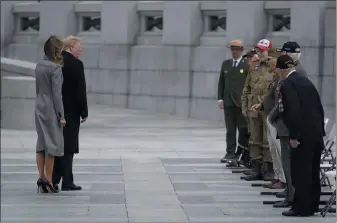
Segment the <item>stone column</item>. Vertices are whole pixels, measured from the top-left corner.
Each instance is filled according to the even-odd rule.
[[[192,84],[193,80],[192,63],[192,50],[199,42],[200,36],[202,32],[203,24],[201,12],[199,8],[199,2],[195,1],[165,1],[164,5],[163,16],[164,25],[163,34],[163,59],[167,65],[168,63],[167,69],[175,72],[165,74],[173,76],[169,79],[175,80],[179,83],[171,93],[175,101],[175,115],[186,117],[191,116],[192,98]]]
[[[50,35],[57,35],[63,37],[70,35],[77,35],[77,19],[74,10],[74,4],[79,1],[66,1],[62,2],[56,1],[42,1],[39,3],[40,7],[40,21],[39,44],[39,57],[43,56],[43,45]]]
[[[291,3],[291,24],[290,39],[299,43],[302,53],[300,61],[301,61],[309,76],[318,89],[321,94],[323,69],[324,57],[324,20],[325,6],[326,2],[324,1],[319,2],[315,1],[295,1]],[[307,10],[303,10],[304,7]],[[305,21],[303,19],[305,15]],[[310,16],[306,15],[310,14]]]
[[[326,1],[295,1],[291,3],[291,40],[298,42],[301,47],[301,51],[302,53],[300,61],[308,73],[309,77],[316,86],[321,96],[322,102],[326,111],[326,115],[331,114],[331,110],[335,107],[332,103],[335,99],[335,85],[331,84],[335,82],[335,77],[325,73],[324,67],[325,61],[331,61],[330,58],[324,58],[325,46],[325,41],[324,41],[326,32],[325,28],[329,29],[330,28],[325,26]],[[305,16],[306,20],[302,20]],[[310,14],[310,16],[306,15]],[[327,118],[331,118],[331,116]]]
[[[12,12],[12,8],[14,1],[1,1],[1,56],[8,56],[8,45],[12,43],[15,29],[14,17]]]
[[[226,34],[228,41],[235,39],[239,39],[243,41],[244,45],[250,48],[256,45],[259,40],[265,37],[266,30],[267,26],[267,20],[266,15],[264,9],[264,1],[227,1],[227,30]]]
[[[14,77],[6,77],[2,78],[2,84],[1,88],[2,92],[1,99],[1,127],[7,129],[17,129],[21,130],[34,129],[35,127],[34,116],[35,100],[36,96],[35,81],[35,77],[19,76]]]
[[[137,3],[136,1],[102,1],[101,20],[101,41],[99,61],[99,66],[102,71],[94,75],[104,75],[104,78],[98,78],[102,80],[106,79],[114,81],[116,83],[99,83],[103,85],[112,85],[110,94],[100,95],[97,96],[104,99],[104,104],[109,104],[118,105],[123,107],[127,107],[130,90],[130,72],[131,48],[134,44],[138,30],[138,26]],[[116,82],[116,78],[118,78],[118,83]]]

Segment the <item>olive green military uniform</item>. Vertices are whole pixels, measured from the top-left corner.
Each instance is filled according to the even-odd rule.
[[[224,104],[224,112],[226,128],[226,142],[227,146],[226,149],[227,153],[226,156],[235,156],[236,144],[237,136],[237,130],[239,131],[238,144],[244,147],[247,147],[249,137],[248,133],[246,120],[242,114],[241,107],[241,97],[243,88],[247,75],[249,71],[249,65],[246,59],[242,58],[239,62],[235,68],[233,65],[233,59],[227,60],[222,63],[218,85],[218,100],[223,100]]]
[[[264,96],[267,92],[270,85],[275,77],[267,64],[263,63],[251,71],[248,75],[246,79],[243,91],[242,98],[242,110],[246,110],[248,115],[250,132],[249,145],[250,154],[252,161],[263,162],[261,161],[270,163],[272,161],[269,149],[269,145],[267,136],[267,132],[266,117],[265,113],[261,111],[257,112],[252,111],[251,108],[254,104],[259,104],[264,101]]]

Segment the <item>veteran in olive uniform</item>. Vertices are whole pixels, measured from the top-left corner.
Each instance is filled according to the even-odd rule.
[[[242,59],[243,47],[243,43],[239,40],[232,40],[229,46],[233,57],[234,58],[226,60],[222,63],[218,85],[218,104],[219,108],[224,110],[226,129],[226,155],[221,160],[222,163],[235,160],[238,158],[238,152],[236,155],[237,135],[237,129],[239,133],[238,144],[241,150],[247,146],[249,136],[247,127],[247,123],[244,116],[242,115],[241,106],[241,96],[246,77],[249,71],[249,65],[246,59]]]
[[[269,85],[274,81],[275,76],[273,72],[272,73],[267,62],[268,56],[268,51],[272,45],[270,41],[264,39],[259,41],[256,48],[261,63],[253,69],[248,75],[245,82],[242,95],[242,111],[243,115],[249,118],[250,132],[249,145],[250,155],[253,168],[252,174],[243,178],[248,181],[255,180],[273,180],[273,169],[267,134],[266,116],[264,112],[258,111],[258,112],[251,110],[253,105],[262,103],[264,100],[264,95],[267,93]]]

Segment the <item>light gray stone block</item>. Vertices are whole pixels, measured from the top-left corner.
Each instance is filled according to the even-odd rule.
[[[101,45],[100,48],[99,63],[99,67],[103,69],[108,69],[127,70],[128,68],[128,61],[130,57],[130,46],[126,45],[108,44],[110,45]]]
[[[140,94],[140,95],[159,96],[168,97],[166,96],[179,97],[188,97],[189,93],[190,72],[180,72],[160,71],[148,70],[150,71],[142,70],[137,70],[135,71],[131,71],[130,84],[130,93],[135,95]]]
[[[18,76],[16,77],[4,77],[1,84],[2,84],[1,88],[2,92],[1,99],[1,120],[2,120],[1,124],[2,128],[15,129],[31,129],[35,128],[34,116],[35,100],[36,95],[35,84],[35,78],[31,77],[26,77]]]
[[[336,59],[336,48],[334,47],[326,47],[324,50],[324,64],[323,62],[324,68],[324,72],[323,74],[327,76],[335,76],[336,72],[336,63],[335,65]]]
[[[70,35],[76,35],[78,26],[77,24],[78,22],[75,13],[74,8],[74,4],[78,1],[68,1],[61,4],[56,1],[42,1],[38,4],[43,10],[40,11],[40,21],[39,42],[44,42],[48,39],[50,35],[55,35],[63,37]],[[50,25],[56,22],[54,18],[58,18],[57,25]]]
[[[325,13],[325,45],[328,46],[332,46],[336,47],[336,8],[328,8]]]
[[[1,101],[1,127],[4,129],[14,129],[23,130],[34,129],[35,127],[34,108],[35,110],[35,99],[23,99],[18,98],[14,99],[6,98],[2,98]]]
[[[322,103],[326,105],[335,105],[336,97],[336,77],[334,76],[324,76],[322,84],[322,94],[321,92]]]
[[[138,27],[139,23],[139,17],[136,10],[137,1],[108,1],[102,2],[101,19],[102,17],[101,24],[102,27],[101,32],[101,42],[108,44],[119,44],[123,45],[128,44],[133,44],[139,29]],[[113,15],[115,19],[111,19],[111,15]]]
[[[127,71],[121,70],[96,69],[98,70],[91,70],[90,73],[86,74],[88,77],[89,87],[90,93],[104,94],[121,93],[126,94],[127,92]]]
[[[231,58],[229,49],[225,46],[223,48],[221,47],[205,47],[201,46],[196,48],[195,47],[192,61],[193,65],[193,71],[213,72],[217,72],[220,73],[221,65],[224,60],[229,59]]]
[[[36,63],[25,61],[1,57],[1,72],[7,72],[7,75],[3,74],[1,74],[2,78],[3,76],[16,75],[31,76],[35,76],[35,71]]]
[[[86,44],[82,44],[82,52],[79,58],[83,63],[85,68],[98,68],[99,63],[100,49],[100,45],[98,44],[91,44],[93,45]]]
[[[1,97],[4,98],[11,99],[16,98],[23,99],[27,98],[28,99],[35,99],[36,97],[36,92],[35,77],[17,76],[15,77],[6,77],[2,78],[2,82],[1,85],[2,90]]]
[[[172,2],[167,1],[164,2],[163,19],[165,24],[165,28],[163,30],[163,44],[172,45],[181,45],[185,46],[196,45],[199,43],[200,34],[201,36],[203,29],[202,12],[200,11],[199,2],[197,1],[181,1],[177,2],[173,1]],[[185,25],[176,25],[181,23],[183,21],[190,21],[183,24]]]
[[[313,63],[313,61],[319,61],[323,59],[321,58],[320,60],[319,53],[320,48],[308,47],[302,47],[301,45],[301,56],[300,61],[302,65],[306,71],[308,75],[317,75],[318,77],[319,69],[319,64],[317,63]]]
[[[326,2],[320,1],[305,1],[301,2],[297,1],[291,1],[291,28],[290,33],[292,41],[296,41],[300,44],[301,48],[306,46],[311,47],[316,47],[320,46],[323,42],[324,34],[322,31],[322,25],[324,25],[324,17]],[[305,3],[306,10],[310,10],[310,16],[304,21],[299,18],[303,18],[304,13],[306,14],[308,12],[298,13],[303,11],[302,10]]]
[[[217,106],[217,102],[216,97],[214,100],[208,99],[200,99],[192,98],[191,103],[190,117],[198,119],[202,119],[215,121],[219,121],[223,120],[223,111],[218,108]]]
[[[207,98],[211,100],[217,98],[217,91],[218,85],[219,73],[217,72],[193,72],[193,82],[192,86],[193,86],[192,92],[192,96],[194,97]]]
[[[139,45],[139,46],[132,47],[131,64],[131,70],[158,70],[179,71],[189,71],[190,67],[191,48],[182,46],[143,46]]]
[[[9,45],[9,52],[8,57],[10,58],[17,59],[25,61],[33,62],[37,62],[38,56],[38,46],[35,44],[18,44],[14,43]]]
[[[265,33],[267,24],[266,14],[264,10],[264,1],[226,1],[226,5],[227,9],[226,13],[227,17],[227,28],[226,37],[228,42],[234,39],[241,39],[245,46],[251,47],[256,45],[258,40],[265,37]],[[247,16],[246,19],[238,19],[238,14]],[[253,19],[247,19],[249,18],[255,18]]]
[[[13,12],[12,14],[13,1],[1,1],[1,49],[2,47],[12,43],[13,35],[15,28],[15,22]]]
[[[189,118],[190,108],[190,99],[188,98],[175,98],[175,115],[179,117]]]

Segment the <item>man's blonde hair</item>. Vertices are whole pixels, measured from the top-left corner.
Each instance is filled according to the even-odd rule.
[[[64,50],[70,50],[76,43],[81,41],[81,38],[79,37],[70,35],[70,36],[65,37],[63,40],[64,46]]]

